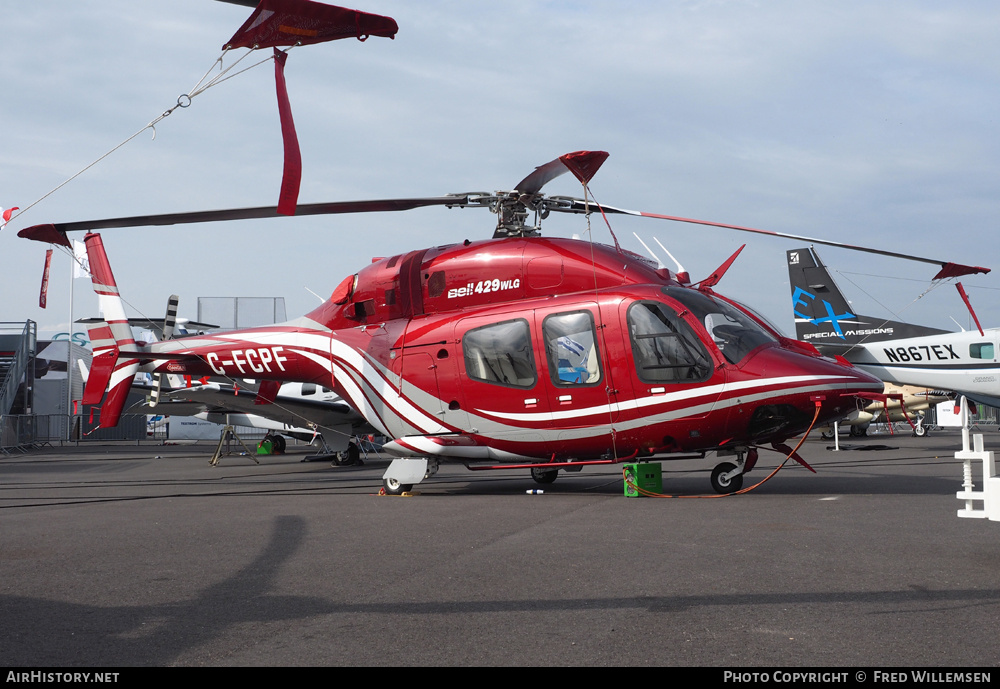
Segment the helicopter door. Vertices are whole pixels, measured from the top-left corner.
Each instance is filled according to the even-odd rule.
[[[456,339],[459,344],[457,356],[461,356],[458,375],[461,381],[461,392],[458,401],[467,414],[470,432],[497,438],[509,438],[525,443],[542,440],[542,436],[530,431],[548,425],[548,401],[543,388],[539,386],[540,366],[536,358],[530,322],[519,312],[461,319],[455,326]]]
[[[708,351],[689,324],[668,304],[658,301],[637,301],[622,303],[620,314],[623,332],[627,333],[632,365],[627,367],[637,408],[654,415],[665,413],[675,417],[679,414],[685,418],[702,418],[711,411],[720,394],[726,379],[724,370],[716,368]],[[657,402],[658,398],[663,398],[663,406]]]
[[[447,335],[438,330],[414,327],[415,321],[411,320],[408,324],[401,346],[393,347],[390,351],[391,370],[399,377],[398,391],[404,401],[414,409],[408,411],[418,423],[410,433],[424,432],[434,434],[465,430],[467,418],[454,398],[455,387],[455,366],[453,354],[453,344],[447,341]]]
[[[535,310],[534,317],[541,340],[540,350],[544,353],[546,370],[541,374],[552,411],[553,425],[557,428],[573,428],[597,426],[615,421],[618,413],[613,394],[612,375],[606,355],[603,351],[605,344],[598,336],[597,304],[590,303],[557,309]]]

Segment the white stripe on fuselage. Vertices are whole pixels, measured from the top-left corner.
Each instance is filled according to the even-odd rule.
[[[845,382],[855,380],[852,376],[827,376],[804,375],[712,385],[699,388],[682,390],[672,393],[653,395],[617,403],[612,403],[579,409],[554,412],[516,413],[495,412],[477,408],[476,412],[497,418],[528,423],[534,422],[555,421],[632,410],[707,397],[715,398],[731,392],[777,385],[786,386],[823,380],[841,380]],[[787,393],[787,389],[774,391],[780,394]],[[711,402],[703,412],[711,410]],[[881,386],[873,384],[873,390]]]

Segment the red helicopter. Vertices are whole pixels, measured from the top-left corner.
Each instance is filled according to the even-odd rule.
[[[258,402],[271,401],[282,381],[312,382],[332,388],[391,441],[384,448],[396,457],[383,477],[385,492],[398,495],[436,472],[439,461],[461,462],[471,469],[525,467],[540,484],[554,482],[559,471],[650,458],[702,457],[711,450],[735,458],[712,471],[712,485],[720,494],[736,491],[756,461],[758,445],[782,449],[782,443],[813,425],[831,423],[855,408],[851,395],[882,391],[882,382],[842,360],[824,357],[811,345],[784,337],[752,310],[712,290],[737,254],[697,286],[640,255],[588,241],[541,237],[538,227],[525,224],[532,210],[540,220],[552,210],[586,214],[599,209],[591,200],[542,195],[542,185],[570,170],[585,186],[608,154],[581,150],[540,166],[509,192],[300,205],[296,215],[397,210],[433,205],[488,208],[499,216],[494,238],[407,252],[379,260],[343,280],[324,304],[305,316],[279,325],[144,344],[134,342],[100,235],[88,231],[86,240],[94,286],[106,320],[91,329],[94,359],[83,402],[102,405],[100,426],[115,426],[137,370],[262,379]],[[266,207],[33,226],[19,236],[66,245],[66,231],[277,216],[276,207]]]

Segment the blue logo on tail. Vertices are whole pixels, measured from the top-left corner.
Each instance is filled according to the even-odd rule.
[[[807,308],[811,305],[804,298],[808,298],[809,302],[815,301],[816,296],[797,286],[792,296],[793,306],[793,315],[798,318],[806,320],[812,324],[817,326],[823,323],[830,323],[837,335],[842,339],[846,339],[841,328],[839,321],[843,319],[857,318],[855,315],[849,312],[838,315],[834,315],[834,310],[830,303],[824,300],[822,302],[827,314],[825,317],[815,318],[810,318],[809,316],[799,312],[798,307],[803,307]]]

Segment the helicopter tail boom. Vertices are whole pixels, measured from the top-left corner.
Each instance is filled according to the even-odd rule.
[[[98,404],[103,397],[105,403],[101,406],[100,427],[105,428],[117,425],[139,366],[139,359],[121,356],[122,349],[135,351],[136,346],[116,283],[100,235],[89,232],[85,240],[94,288],[105,320],[91,328],[91,335],[94,346],[94,362],[92,374],[88,379],[84,395],[84,404]]]

